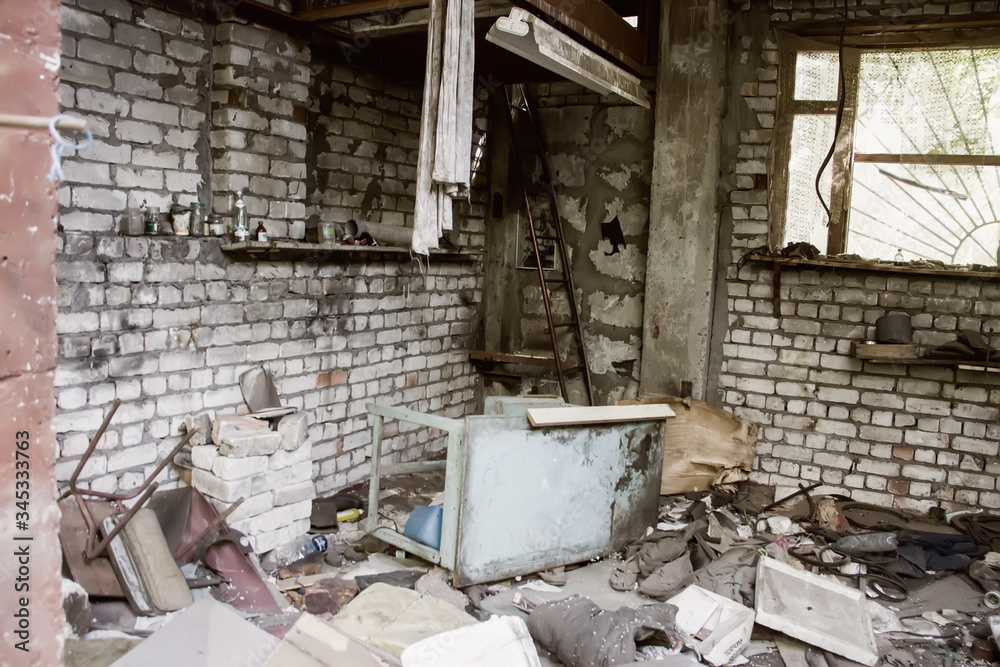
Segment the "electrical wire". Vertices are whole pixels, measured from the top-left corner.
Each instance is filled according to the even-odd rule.
[[[927,185],[914,180],[908,179],[894,174],[882,168],[877,169],[883,175],[897,182],[926,190],[934,193],[948,196],[960,200],[964,201],[969,199],[968,195],[947,189]]]
[[[848,0],[844,0],[844,19],[838,45],[839,85],[838,106],[834,129],[834,136],[830,148],[817,173],[815,181],[815,190],[818,198],[826,214],[827,221],[825,226],[829,227],[832,223],[832,214],[829,206],[825,200],[821,191],[820,182],[823,174],[833,157],[842,126],[846,102],[846,88],[845,77],[846,71],[844,61],[844,45],[848,20]]]

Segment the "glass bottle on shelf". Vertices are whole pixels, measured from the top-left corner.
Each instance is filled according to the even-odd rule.
[[[245,202],[242,195],[242,191],[238,190],[237,197],[234,205],[233,228],[233,232],[237,242],[244,242],[249,240],[250,231]]]
[[[256,240],[259,242],[268,242],[268,236],[266,228],[264,226],[264,222],[260,220],[255,231]]]

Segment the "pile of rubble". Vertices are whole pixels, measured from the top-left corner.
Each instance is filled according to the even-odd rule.
[[[124,577],[125,601],[90,596],[67,581],[68,619],[80,640],[67,643],[67,665],[227,664],[446,667],[453,665],[607,667],[616,665],[755,664],[764,667],[887,662],[894,665],[990,664],[996,655],[993,609],[1000,603],[1000,516],[973,513],[916,517],[842,498],[810,494],[810,488],[774,503],[773,489],[744,482],[718,490],[662,497],[658,524],[622,552],[607,558],[524,577],[454,590],[449,572],[407,555],[363,532],[355,521],[320,520],[332,510],[343,518],[359,516],[360,494],[313,500],[313,531],[273,550],[262,561],[230,523],[174,561],[191,593],[176,609],[137,610]],[[408,509],[440,497],[437,477],[414,475],[410,483],[384,492],[385,523],[404,523]],[[191,532],[204,533],[218,512],[199,492],[190,489],[192,522],[181,531],[181,547]],[[192,457],[197,472],[222,469],[199,452]],[[278,448],[252,456],[273,457],[285,450]],[[264,470],[233,478],[251,480]]]

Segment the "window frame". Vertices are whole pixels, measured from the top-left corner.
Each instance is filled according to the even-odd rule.
[[[888,30],[886,25],[867,22],[849,22],[844,38],[845,105],[842,125],[828,170],[832,171],[830,210],[826,255],[832,256],[846,252],[849,229],[848,222],[854,166],[858,162],[897,163],[1000,165],[1000,155],[980,156],[886,154],[855,154],[854,145],[861,58],[863,53],[890,49],[896,51],[916,51],[1000,47],[1000,18],[944,22],[932,26],[899,24]],[[769,173],[770,247],[777,250],[784,243],[787,209],[789,166],[794,118],[799,115],[836,115],[838,101],[795,100],[796,59],[800,52],[838,52],[840,47],[840,21],[831,21],[822,26],[808,23],[797,29],[794,25],[776,31],[778,50],[778,89]]]

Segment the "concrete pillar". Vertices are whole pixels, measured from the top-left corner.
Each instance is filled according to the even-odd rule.
[[[60,515],[56,502],[53,380],[56,349],[55,217],[57,208],[55,185],[47,181],[50,139],[46,129],[0,129],[0,333],[0,510],[0,664],[9,665],[62,665],[63,622],[58,531]],[[58,69],[60,58],[60,5],[58,0],[31,2],[0,2],[0,64],[5,84],[3,112],[48,117],[58,113]]]
[[[665,0],[662,7],[660,59],[657,73],[653,163],[640,394],[678,394],[684,381],[692,382],[692,396],[701,399],[706,395],[720,204],[719,189],[720,142],[724,95],[728,26],[733,14],[724,0]]]

